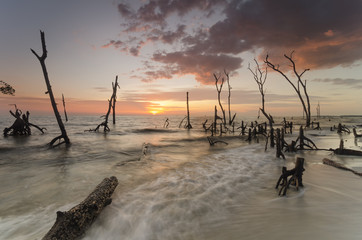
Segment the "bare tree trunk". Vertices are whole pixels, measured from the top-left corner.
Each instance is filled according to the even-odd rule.
[[[236,112],[231,118],[231,88],[232,90],[230,83],[229,77],[229,73],[226,72],[226,70],[224,70],[224,73],[226,76],[228,87],[228,107],[229,123],[230,127],[233,123],[236,116]]]
[[[217,123],[218,116],[217,113],[217,108],[215,104],[214,115],[214,120],[212,130],[212,136],[216,135]]]
[[[217,77],[214,73],[215,83],[216,89],[218,93],[218,102],[221,110],[223,114],[223,124],[227,124],[226,123],[225,111],[221,103],[221,93],[224,82],[224,78],[223,77],[219,88],[218,83],[218,82],[221,76]]]
[[[58,145],[64,143],[69,146],[70,142],[70,141],[68,137],[63,123],[61,119],[61,117],[57,108],[57,104],[56,104],[52,90],[49,79],[45,63],[45,60],[47,56],[47,52],[46,48],[44,32],[40,30],[42,46],[42,52],[43,50],[42,56],[39,56],[32,48],[31,50],[33,54],[37,57],[41,65],[47,88],[47,92],[49,95],[52,107],[58,124],[61,131],[61,135],[53,139],[49,144],[52,148],[53,145],[57,140],[64,139],[64,142],[60,142]]]
[[[187,123],[186,127],[187,129],[191,129],[192,127],[191,123],[190,122],[189,104],[189,92],[187,92]]]
[[[103,118],[104,116],[104,121],[100,124],[94,129],[87,130],[90,131],[94,131],[94,132],[98,131],[101,126],[103,126],[103,132],[105,133],[110,131],[110,129],[108,126],[108,121],[111,110],[113,107],[113,122],[115,125],[115,107],[114,107],[116,95],[117,87],[119,87],[118,82],[118,76],[116,76],[116,80],[114,84],[112,81],[112,92],[113,90],[111,97],[108,101],[109,102],[108,109],[106,115],[102,116]]]
[[[64,111],[64,116],[65,114],[66,123],[68,121],[68,117],[66,112],[65,101],[63,93],[62,95],[62,99]]]
[[[112,83],[113,94],[112,97],[113,101],[112,105],[113,119],[113,124],[117,123],[116,122],[115,117],[115,111],[117,94],[117,87],[119,88],[118,80],[118,76],[116,76],[116,79],[114,84]]]
[[[271,115],[266,113],[265,108],[265,90],[264,85],[266,81],[267,77],[267,69],[266,67],[265,71],[262,71],[258,62],[254,59],[256,66],[255,71],[253,71],[250,67],[250,63],[248,68],[249,70],[253,75],[254,79],[258,86],[260,94],[261,94],[261,102],[262,108],[261,106],[260,110],[269,122],[270,130],[271,128],[272,130],[274,121]]]

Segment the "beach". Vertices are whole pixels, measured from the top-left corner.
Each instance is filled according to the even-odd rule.
[[[352,173],[322,164],[323,157],[331,159],[357,171],[362,168],[362,157],[338,156],[329,151],[299,151],[295,153],[285,153],[286,160],[275,158],[275,149],[265,150],[265,142],[262,137],[249,143],[237,134],[221,138],[229,144],[218,143],[210,147],[202,128],[203,117],[191,118],[194,129],[186,130],[177,126],[181,118],[170,118],[170,128],[163,128],[164,116],[120,116],[118,123],[108,134],[83,132],[88,129],[96,126],[99,120],[96,116],[74,116],[66,126],[72,144],[70,148],[47,149],[45,145],[58,133],[51,117],[34,117],[34,122],[47,127],[48,132],[44,135],[34,132],[29,138],[1,138],[0,176],[2,184],[0,188],[0,239],[41,239],[54,223],[57,210],[66,211],[83,200],[103,178],[113,176],[118,178],[119,184],[112,197],[112,204],[106,207],[83,238],[87,240],[94,239],[278,239],[291,236],[295,239],[360,239],[362,232],[359,223],[362,219],[362,178]],[[314,141],[320,149],[338,148],[341,138],[346,148],[361,150],[362,140],[353,138],[353,134],[339,134],[335,131],[330,131],[330,127],[341,122],[350,128],[362,122],[362,117],[328,117],[320,119],[322,130],[306,130],[306,135]],[[291,186],[285,197],[280,197],[275,187],[283,166],[293,169],[296,156],[305,158],[303,181],[304,187],[297,190]],[[298,125],[296,124],[293,134],[286,134],[286,141],[295,140],[298,134]],[[11,123],[11,119],[1,117],[2,126]],[[304,122],[298,118],[287,118],[296,122]]]

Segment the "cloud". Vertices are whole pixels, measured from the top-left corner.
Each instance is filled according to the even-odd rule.
[[[336,85],[349,87],[352,88],[362,89],[362,79],[346,79],[336,78],[332,79],[329,78],[325,79],[315,79],[312,81],[317,82],[318,82],[330,84]]]
[[[337,0],[323,0],[319,1],[311,0],[296,1],[284,0],[273,1],[267,0],[202,0],[198,1],[188,0],[151,0],[134,4],[130,0],[128,4],[124,2],[118,5],[118,10],[125,22],[122,26],[121,36],[127,39],[113,40],[104,46],[112,45],[130,53],[135,56],[139,56],[144,45],[158,42],[166,44],[154,48],[154,52],[147,56],[153,61],[164,65],[156,69],[148,70],[141,78],[145,81],[151,81],[155,78],[170,78],[170,74],[191,74],[195,75],[196,80],[204,84],[210,83],[213,71],[219,71],[225,68],[229,71],[234,71],[242,67],[241,53],[261,49],[263,59],[267,51],[276,64],[283,60],[283,55],[295,50],[294,58],[301,68],[331,68],[339,65],[347,66],[362,59],[362,1],[358,0],[341,1]],[[131,41],[134,37],[139,41]]]
[[[227,69],[227,71],[232,71],[238,69],[241,65],[242,60],[239,58],[226,55],[211,55],[201,54],[197,55],[193,54],[189,54],[184,52],[174,52],[162,54],[158,53],[154,54],[152,59],[155,61],[174,66],[173,72],[180,75],[191,74],[195,75],[195,79],[200,82],[204,84],[214,84],[214,80],[212,74],[219,71],[223,69]]]

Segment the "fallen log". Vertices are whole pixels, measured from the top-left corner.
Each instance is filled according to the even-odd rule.
[[[118,181],[116,177],[113,176],[109,178],[106,178],[97,186],[93,192],[88,195],[88,197],[79,204],[72,208],[68,211],[64,212],[58,211],[56,220],[54,224],[47,234],[41,239],[45,240],[51,240],[55,239],[60,240],[71,240],[78,239],[83,236],[85,232],[91,225],[104,208],[112,202],[111,196],[115,189],[118,184]]]
[[[362,176],[362,173],[356,171],[347,167],[342,164],[336,162],[332,160],[325,158],[323,160],[323,164],[324,164],[335,167],[339,169],[346,170],[346,171],[350,171],[355,174],[359,176]]]
[[[339,148],[335,149],[332,149],[335,154],[340,155],[347,155],[358,156],[362,156],[362,151],[350,149],[345,149],[344,147],[344,143],[342,139],[340,142],[340,144]]]

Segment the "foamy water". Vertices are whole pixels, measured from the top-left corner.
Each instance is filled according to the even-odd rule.
[[[45,144],[60,133],[52,117],[29,118],[35,123],[48,128],[46,135],[41,135],[34,130],[32,137],[0,138],[0,239],[41,239],[53,224],[58,210],[65,211],[82,201],[103,178],[115,175],[119,180],[119,185],[113,195],[113,203],[106,208],[88,231],[84,239],[275,239],[292,236],[296,239],[359,239],[362,235],[359,224],[362,220],[362,178],[321,164],[323,158],[328,157],[356,169],[362,167],[362,157],[339,157],[325,151],[311,152],[300,152],[296,155],[306,158],[304,181],[305,188],[298,192],[290,188],[287,197],[278,197],[274,187],[282,166],[293,167],[296,154],[286,154],[287,160],[276,159],[274,149],[264,152],[264,142],[250,144],[237,137],[225,139],[230,145],[218,144],[210,148],[205,134],[201,129],[201,124],[206,118],[192,118],[194,130],[189,131],[177,128],[182,117],[170,118],[170,128],[162,128],[165,117],[143,117],[121,116],[108,134],[83,132],[100,124],[100,118],[91,116],[72,117],[66,126],[72,144],[70,148],[47,149]],[[339,138],[343,138],[347,147],[361,150],[362,142],[349,135],[339,136],[328,128],[341,121],[351,126],[362,123],[362,118],[327,118],[322,120],[322,130],[313,130],[307,132],[320,148],[338,148]],[[0,122],[3,127],[11,125],[12,118],[2,117]],[[296,138],[297,132],[295,128],[295,133],[287,137],[288,141]]]

